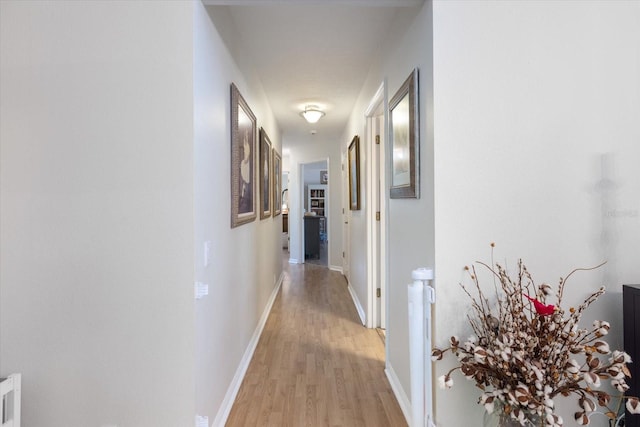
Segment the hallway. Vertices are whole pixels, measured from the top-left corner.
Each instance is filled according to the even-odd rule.
[[[258,426],[345,426],[407,426],[404,417],[384,373],[384,345],[375,329],[368,329],[360,324],[343,276],[326,268],[308,264],[285,264],[282,288],[274,304],[226,425],[231,427]]]

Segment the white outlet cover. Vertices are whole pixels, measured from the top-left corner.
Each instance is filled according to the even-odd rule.
[[[204,296],[208,295],[209,291],[209,287],[207,283],[196,282],[195,285],[195,299],[199,300],[200,299]]]
[[[196,427],[209,427],[208,422],[208,418],[209,417],[205,416],[196,415],[196,419],[195,424]]]

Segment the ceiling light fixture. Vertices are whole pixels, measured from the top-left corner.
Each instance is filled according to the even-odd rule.
[[[304,110],[300,114],[307,122],[311,123],[315,123],[326,114],[315,105],[307,105]]]

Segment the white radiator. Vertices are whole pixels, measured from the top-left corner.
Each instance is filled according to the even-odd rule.
[[[434,277],[432,269],[420,268],[412,272],[413,283],[408,286],[408,298],[410,349],[411,395],[412,416],[411,427],[436,427],[433,422],[432,385],[431,340],[431,306],[435,301],[435,290],[429,283]]]
[[[20,427],[21,423],[20,419],[21,407],[21,374],[11,374],[8,378],[0,379],[0,395],[1,399],[0,406],[0,427]]]

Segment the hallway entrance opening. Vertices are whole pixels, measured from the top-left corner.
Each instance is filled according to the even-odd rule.
[[[314,264],[329,267],[329,198],[330,194],[329,187],[329,160],[325,159],[314,162],[301,164],[301,188],[303,193],[301,198],[302,210],[302,243],[304,263]]]

